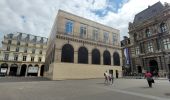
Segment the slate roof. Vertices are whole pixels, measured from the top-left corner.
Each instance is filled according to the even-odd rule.
[[[153,5],[151,6],[148,6],[148,8],[135,15],[135,17],[133,23],[138,23],[150,18],[156,15],[161,12],[164,8],[164,7],[161,2],[158,2]]]

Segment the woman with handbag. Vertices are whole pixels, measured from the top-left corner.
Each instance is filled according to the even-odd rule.
[[[145,76],[147,80],[149,87],[152,88],[152,83],[154,83],[154,81],[152,77],[152,75],[148,70],[145,74]]]

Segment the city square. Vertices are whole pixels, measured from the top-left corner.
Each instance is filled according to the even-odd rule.
[[[170,82],[166,79],[156,79],[153,88],[149,88],[146,79],[117,79],[115,80],[113,85],[108,85],[104,84],[104,79],[97,79],[77,80],[69,80],[55,81],[51,81],[44,79],[39,80],[39,79],[32,81],[34,79],[30,78],[29,81],[21,80],[16,81],[12,82],[10,81],[9,83],[6,79],[4,82],[0,81],[0,99],[3,100],[105,100],[103,99],[112,100],[126,100],[124,99],[131,100],[169,100],[170,98]]]
[[[111,100],[170,100],[170,0],[47,0],[16,0],[16,2],[9,0],[0,0],[0,9],[2,10],[0,13],[0,52],[0,100],[102,100],[106,99]]]

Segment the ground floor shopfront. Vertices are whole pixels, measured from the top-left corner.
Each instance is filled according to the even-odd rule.
[[[43,64],[33,63],[14,63],[10,62],[10,63],[5,62],[1,62],[0,65],[0,75],[3,76],[43,76],[44,72],[44,66]]]

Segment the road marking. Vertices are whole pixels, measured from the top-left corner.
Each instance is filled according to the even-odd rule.
[[[116,92],[130,95],[137,96],[150,99],[157,100],[170,100],[170,99],[159,97],[145,94],[137,93],[123,90],[110,88],[102,87],[95,86],[98,88],[106,89],[112,91]]]

